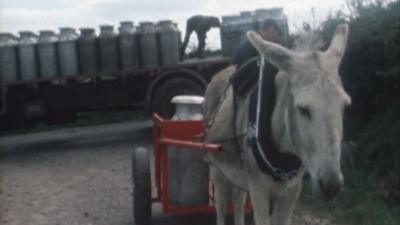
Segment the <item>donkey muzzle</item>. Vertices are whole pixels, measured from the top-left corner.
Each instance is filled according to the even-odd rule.
[[[329,172],[327,173],[326,173],[318,179],[318,187],[321,193],[324,200],[329,201],[339,194],[343,187],[343,177],[341,173],[337,173]]]

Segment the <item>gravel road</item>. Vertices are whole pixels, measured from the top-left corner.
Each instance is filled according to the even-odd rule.
[[[150,149],[151,137],[151,121],[144,121],[79,128],[70,128],[47,132],[5,137],[0,137],[0,225],[133,225],[131,185],[131,156],[134,146],[141,146]],[[166,215],[162,213],[159,205],[154,205],[153,210],[153,225],[213,225],[215,220],[214,215]],[[326,219],[319,218],[309,213],[295,214],[293,225],[333,225]],[[229,219],[230,225],[233,219]]]

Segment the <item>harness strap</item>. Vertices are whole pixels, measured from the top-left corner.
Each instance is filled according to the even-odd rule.
[[[273,141],[272,132],[272,116],[275,105],[276,92],[275,85],[275,79],[277,71],[273,66],[264,60],[261,60],[261,63],[257,87],[252,96],[249,114],[253,129],[251,140],[252,151],[259,167],[263,172],[273,177],[274,181],[287,181],[296,175],[302,164],[301,160],[297,156],[289,154],[281,153]],[[254,108],[256,109],[254,113]]]

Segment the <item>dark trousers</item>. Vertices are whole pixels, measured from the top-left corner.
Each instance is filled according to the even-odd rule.
[[[185,54],[185,51],[189,41],[191,33],[194,31],[196,32],[198,40],[197,56],[202,58],[205,47],[205,45],[206,33],[200,32],[195,31],[197,30],[187,29],[186,32],[180,51],[180,54],[181,60]]]

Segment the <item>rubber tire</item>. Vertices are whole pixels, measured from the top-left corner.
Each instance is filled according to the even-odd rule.
[[[175,113],[175,105],[171,101],[174,96],[181,95],[197,95],[204,96],[205,87],[199,83],[191,79],[179,77],[177,77],[166,81],[159,86],[155,92],[152,99],[152,106],[151,108],[153,113],[158,113],[162,117],[166,119],[170,119]]]
[[[144,148],[139,147],[134,149],[132,160],[132,170],[133,192],[133,214],[134,220],[136,225],[151,225],[151,179],[150,162],[148,150]]]

